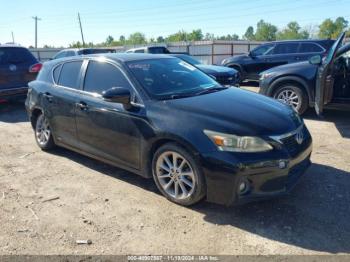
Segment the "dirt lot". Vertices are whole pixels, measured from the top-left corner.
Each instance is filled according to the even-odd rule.
[[[98,162],[63,149],[58,149],[50,153],[43,152],[36,146],[31,128],[22,104],[2,105],[0,112],[0,254],[301,254],[350,253],[350,113],[328,112],[322,122],[311,112],[306,115],[306,124],[310,129],[314,139],[313,164],[291,195],[284,198],[233,208],[227,208],[211,204],[205,202],[190,208],[181,207],[169,202],[158,193],[153,182]],[[76,240],[92,239],[92,245],[77,245]],[[50,201],[45,201],[56,197],[60,198]]]

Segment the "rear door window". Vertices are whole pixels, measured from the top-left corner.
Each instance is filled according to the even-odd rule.
[[[323,48],[322,48],[318,45],[314,43],[301,43],[300,50],[299,52],[302,53],[313,53],[322,52],[324,51]]]
[[[281,44],[277,44],[273,52],[273,54],[293,54],[298,52],[298,49],[299,43],[279,43]]]
[[[0,48],[0,64],[4,65],[9,64],[32,64],[36,63],[36,59],[30,52],[30,51],[24,48],[13,47],[7,47],[3,48]]]
[[[54,69],[53,74],[54,82],[57,83],[58,83],[58,81],[60,73],[62,66],[63,65],[60,65],[58,66]]]
[[[83,61],[71,61],[73,62],[68,62],[62,65],[61,73],[60,74],[58,84],[62,86],[77,89],[79,89],[78,82],[79,79],[82,62]]]
[[[84,91],[93,93],[102,94],[102,92],[107,90],[113,87],[123,87],[131,89],[128,81],[124,75],[119,69],[112,65],[104,62],[90,61],[87,69],[84,84]]]

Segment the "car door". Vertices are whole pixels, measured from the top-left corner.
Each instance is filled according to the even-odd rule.
[[[81,69],[83,61],[81,60],[74,61],[69,61],[56,66],[53,70],[53,76],[54,82],[53,86],[44,93],[43,97],[45,113],[48,117],[50,125],[56,140],[59,143],[78,148],[78,143],[76,131],[75,113],[76,105],[76,98],[79,93],[79,84],[81,80]]]
[[[242,65],[247,75],[246,78],[251,79],[258,79],[260,73],[268,69],[267,63],[270,60],[272,51],[275,45],[272,43],[268,43],[270,44],[264,44],[254,49],[249,53],[249,57],[247,59]]]
[[[266,64],[267,69],[286,64],[291,63],[297,62],[296,59],[298,51],[299,43],[297,42],[288,42],[284,43],[277,43],[270,58]]]
[[[335,43],[333,45],[326,56],[321,64],[318,69],[316,82],[315,99],[315,110],[318,115],[322,114],[325,105],[331,101],[333,93],[334,77],[332,71],[335,57],[338,50],[341,45],[343,40],[345,36],[345,33],[342,33]]]
[[[126,75],[121,68],[113,63],[90,60],[86,66],[85,77],[82,94],[77,102],[78,107],[76,115],[77,131],[81,149],[91,154],[116,163],[138,169],[140,168],[140,140],[141,136],[140,129],[144,124],[143,119],[145,115],[144,107],[140,106],[127,109],[122,104],[105,101],[101,96],[102,92],[113,87],[124,87],[130,89],[130,92],[136,94]]]

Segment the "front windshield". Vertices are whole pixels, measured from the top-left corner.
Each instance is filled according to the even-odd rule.
[[[189,96],[197,94],[211,88],[220,87],[220,85],[210,77],[199,70],[195,67],[177,58],[164,58],[162,59],[152,59],[128,62],[127,65],[138,81],[152,98],[159,99],[165,99],[174,98],[174,96]]]

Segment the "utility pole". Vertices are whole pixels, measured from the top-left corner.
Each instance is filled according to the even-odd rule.
[[[35,48],[37,48],[37,41],[38,43],[37,38],[37,25],[38,19],[40,22],[41,19],[36,16],[35,17],[31,17],[35,20]]]
[[[11,33],[12,33],[12,43],[15,43],[13,30]]]
[[[78,19],[80,27],[82,42],[84,48],[85,46],[85,44],[83,32],[81,21],[80,15],[78,12]]]

